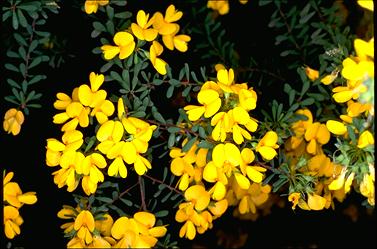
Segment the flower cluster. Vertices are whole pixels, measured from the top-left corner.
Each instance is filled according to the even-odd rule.
[[[291,126],[295,134],[288,140],[285,149],[293,169],[296,165],[297,172],[318,177],[313,194],[311,188],[303,188],[291,189],[288,199],[293,203],[293,210],[297,205],[303,209],[309,209],[320,210],[334,205],[333,201],[334,197],[339,201],[343,201],[346,195],[352,188],[367,198],[368,204],[374,206],[374,184],[375,180],[374,157],[374,139],[373,130],[374,124],[373,120],[374,114],[374,97],[371,91],[374,87],[374,37],[368,41],[354,39],[354,47],[356,55],[345,58],[342,64],[330,74],[323,77],[319,77],[319,72],[309,67],[305,69],[308,78],[313,81],[319,78],[322,83],[331,87],[333,92],[332,96],[336,103],[343,104],[343,112],[338,119],[328,119],[325,124],[313,123],[313,117],[310,111],[306,109],[297,111],[298,114],[306,116],[305,120],[298,121]],[[321,147],[329,141],[332,134],[337,140],[337,150],[332,159],[325,155]],[[340,82],[345,84],[332,87],[331,86]],[[305,202],[305,192],[307,196],[307,202]],[[301,168],[297,170],[297,163]]]
[[[152,214],[148,212],[138,212],[133,215],[133,218],[129,218],[125,216],[118,218],[115,222],[109,213],[94,213],[90,210],[83,208],[79,205],[75,208],[65,204],[62,209],[58,212],[58,217],[62,219],[73,220],[60,226],[64,229],[64,233],[71,236],[71,240],[67,244],[67,248],[151,248],[155,246],[157,242],[157,238],[164,236],[167,230],[165,226],[156,226],[156,217]]]
[[[4,132],[5,130],[8,134],[12,133],[14,136],[19,134],[21,129],[21,125],[23,124],[24,120],[24,116],[23,112],[14,108],[11,108],[6,112],[4,116],[3,126]]]
[[[216,11],[221,15],[224,15],[229,13],[229,2],[228,0],[216,1],[209,0],[207,3],[207,7]],[[242,4],[245,4],[249,1],[247,0],[240,0],[238,1]]]
[[[158,40],[159,37],[161,37],[162,42],[167,49],[172,50],[176,49],[181,52],[186,52],[188,48],[187,43],[191,40],[190,36],[182,34],[178,34],[180,30],[180,26],[176,22],[181,19],[183,13],[177,10],[174,5],[170,5],[166,10],[164,15],[160,12],[156,12],[150,18],[150,14],[142,10],[139,10],[136,17],[136,23],[132,23],[128,30],[120,31],[115,34],[113,40],[115,45],[106,44],[101,47],[105,59],[110,60],[117,56],[122,60],[131,56],[134,51],[142,51],[142,55],[146,56],[151,62],[153,66],[160,74],[164,75],[167,73],[166,68],[167,64],[163,59],[159,58],[163,52],[164,48]],[[145,44],[145,42],[150,42],[149,52],[142,49],[141,46]],[[137,40],[135,43],[135,36]]]
[[[264,161],[269,161],[277,155],[276,149],[279,148],[277,134],[273,131],[268,131],[260,140],[253,138],[251,133],[256,131],[258,126],[257,121],[249,115],[249,111],[256,108],[257,96],[254,90],[248,87],[246,83],[238,84],[234,82],[234,73],[233,69],[226,70],[222,65],[217,65],[217,81],[208,81],[203,84],[197,96],[200,105],[188,105],[184,107],[188,117],[189,121],[206,127],[211,127],[211,131],[207,141],[213,144],[213,148],[201,148],[198,140],[186,151],[182,151],[188,141],[184,140],[181,148],[172,148],[169,154],[172,158],[171,165],[171,172],[180,178],[178,182],[178,188],[185,192],[185,202],[180,204],[179,209],[176,214],[176,221],[185,222],[180,231],[180,237],[195,238],[196,232],[203,233],[212,226],[212,221],[220,216],[227,210],[228,206],[237,206],[242,214],[256,212],[256,208],[265,202],[271,189],[269,185],[262,186],[261,183],[264,178],[266,169],[254,162],[256,157],[254,152],[259,153]],[[251,144],[252,139],[259,142]]]
[[[37,202],[36,192],[29,192],[23,193],[20,187],[17,182],[11,181],[14,175],[14,172],[8,172],[5,176],[5,170],[3,173],[3,206],[4,230],[6,238],[12,239],[21,233],[20,228],[24,221],[19,212],[19,209],[25,204],[31,205]]]
[[[61,129],[64,133],[61,141],[54,138],[47,139],[46,164],[51,167],[61,166],[59,170],[53,172],[55,184],[60,188],[66,185],[67,191],[71,192],[75,190],[81,180],[82,188],[87,195],[95,193],[97,188],[97,184],[104,181],[104,171],[107,167],[107,175],[111,176],[127,178],[127,169],[124,163],[133,164],[136,172],[140,175],[144,174],[151,166],[150,162],[141,155],[148,150],[148,143],[156,126],[147,123],[137,118],[127,116],[124,106],[122,98],[118,99],[118,115],[114,120],[109,118],[115,111],[114,105],[110,100],[106,99],[107,93],[104,89],[99,89],[104,81],[104,75],[98,75],[93,72],[89,76],[90,81],[90,85],[84,84],[74,89],[71,97],[63,93],[58,93],[54,106],[57,110],[64,110],[64,112],[57,114],[53,117],[53,122],[57,124],[64,124]],[[83,127],[88,127],[94,116],[99,125],[96,135],[92,138],[91,147],[97,140],[98,143],[94,151],[89,151],[88,144],[85,146],[83,133],[77,129],[78,126]]]
[[[104,6],[108,4],[109,2],[109,0],[86,0],[84,5],[84,9],[87,14],[89,14],[96,13],[99,7],[100,6]]]

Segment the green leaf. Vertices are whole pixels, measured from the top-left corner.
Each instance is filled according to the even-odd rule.
[[[10,10],[8,10],[4,12],[2,18],[3,23],[12,15],[12,11]]]
[[[114,35],[115,31],[114,29],[114,25],[112,21],[110,21],[110,20],[106,22],[106,27],[108,32],[112,35]]]
[[[183,97],[187,97],[189,94],[191,90],[191,86],[186,87],[182,92],[182,95]]]
[[[174,87],[172,84],[168,89],[166,93],[166,97],[169,98],[171,98],[173,94],[174,88]]]
[[[23,58],[25,61],[26,59],[26,51],[24,47],[22,46],[20,46],[18,50],[18,52],[22,59]]]
[[[173,86],[177,86],[181,85],[181,82],[175,79],[171,79],[168,81],[170,85],[171,84]]]
[[[94,21],[92,25],[94,29],[101,32],[105,32],[106,31],[106,27],[101,23],[96,21],[95,23]]]
[[[12,20],[12,25],[15,30],[17,30],[19,25],[19,23],[16,11],[13,11]]]
[[[156,112],[152,112],[153,117],[159,122],[163,124],[166,124],[166,122],[164,118],[163,117],[159,112],[155,111]]]
[[[39,44],[38,40],[33,40],[29,47],[28,51],[29,53],[33,52],[38,45]]]
[[[5,96],[4,99],[9,102],[14,104],[19,105],[20,103],[16,101],[14,96]]]
[[[27,88],[28,84],[27,81],[24,80],[22,83],[22,90],[25,94],[27,92]]]
[[[119,82],[122,82],[123,81],[121,77],[118,73],[114,71],[110,71],[110,76],[115,80]]]
[[[155,215],[156,218],[161,218],[166,216],[170,213],[169,212],[168,210],[162,210],[155,213]]]
[[[175,143],[175,139],[176,137],[174,133],[172,133],[169,135],[168,142],[168,147],[171,148],[173,147]]]
[[[15,39],[19,44],[24,46],[27,47],[27,43],[25,39],[19,34],[18,33],[14,33],[14,35],[13,35]]]
[[[11,90],[13,94],[16,98],[17,100],[21,101],[21,98],[19,92],[14,88],[11,89]]]
[[[20,58],[20,55],[17,53],[13,51],[9,50],[8,50],[6,54],[8,57],[13,58]]]
[[[42,57],[40,56],[35,58],[34,58],[31,63],[30,62],[29,68],[32,68],[38,65],[42,62]]]
[[[113,19],[114,15],[114,8],[113,8],[109,5],[107,5],[106,8],[107,16],[108,14],[109,19]]]
[[[180,131],[181,129],[178,127],[170,127],[166,130],[170,133],[176,133]]]
[[[36,75],[27,83],[30,85],[38,82],[47,78],[46,75]]]
[[[209,149],[213,148],[214,145],[206,140],[202,140],[198,145],[199,148],[204,148]]]
[[[127,199],[121,198],[118,199],[121,201],[126,205],[130,207],[133,205],[133,202]]]
[[[20,10],[18,7],[17,12],[19,18],[19,22],[22,27],[27,27],[28,24],[26,19],[21,10]]]
[[[7,82],[8,84],[13,87],[21,89],[19,88],[21,88],[18,83],[13,80],[9,78],[8,77]]]
[[[112,61],[110,61],[104,65],[100,68],[100,72],[103,73],[110,69],[113,65],[115,63]]]
[[[97,200],[105,203],[111,203],[114,201],[110,198],[106,197],[96,197]]]
[[[164,196],[161,200],[161,203],[163,203],[167,201],[172,194],[172,192],[169,192],[168,194]]]
[[[5,64],[5,68],[12,71],[19,72],[19,69],[15,66],[13,64],[7,63]]]
[[[128,11],[126,11],[124,12],[117,13],[113,16],[115,16],[115,18],[123,19],[127,19],[131,17],[132,15],[132,13]]]
[[[304,100],[300,103],[303,107],[304,106],[312,105],[312,104],[316,101],[312,98],[308,98]]]
[[[21,63],[19,66],[20,71],[23,76],[26,76],[26,67],[25,63]]]
[[[35,108],[40,108],[43,106],[39,104],[27,104],[28,107]]]
[[[193,146],[197,139],[197,137],[195,137],[191,138],[184,146],[183,145],[182,152],[186,152],[189,151],[192,146]]]
[[[292,105],[295,98],[296,92],[296,91],[292,89],[289,93],[289,105]]]

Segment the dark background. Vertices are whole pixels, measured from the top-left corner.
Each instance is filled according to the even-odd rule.
[[[92,48],[99,45],[97,39],[90,38],[91,22],[84,13],[73,7],[70,1],[62,1],[59,15],[52,15],[48,21],[47,29],[58,37],[67,39],[66,52],[75,56],[67,59],[60,68],[43,67],[48,78],[33,87],[43,93],[41,109],[32,109],[30,115],[25,117],[25,122],[22,126],[20,134],[16,136],[8,135],[1,131],[1,165],[8,171],[15,171],[14,181],[18,182],[23,191],[37,191],[38,202],[31,206],[24,205],[19,211],[25,222],[21,227],[21,235],[12,240],[13,247],[36,248],[64,248],[67,242],[59,226],[66,222],[57,217],[57,212],[61,209],[63,204],[74,205],[72,195],[66,191],[66,186],[59,190],[54,183],[51,173],[56,170],[45,165],[45,153],[46,139],[51,137],[60,138],[61,134],[58,126],[52,123],[52,116],[58,112],[53,107],[56,92],[70,93],[74,87],[87,82],[90,71],[98,72],[104,61],[91,53]],[[375,211],[371,215],[360,204],[365,198],[352,192],[343,203],[336,203],[336,209],[316,212],[307,212],[297,209],[294,213],[288,204],[285,208],[272,207],[271,214],[253,221],[240,221],[232,217],[230,212],[214,222],[214,228],[203,235],[198,235],[193,242],[183,239],[178,242],[183,247],[213,248],[219,246],[217,235],[221,229],[230,240],[238,241],[241,234],[249,234],[244,248],[376,248]],[[230,13],[221,19],[227,28],[227,37],[236,43],[238,49],[245,50],[259,58],[280,58],[274,52],[274,35],[267,25],[269,20],[268,9],[264,12],[251,0],[247,6],[232,3]],[[1,97],[0,114],[3,116],[7,110],[13,106],[3,100],[3,96],[10,94],[10,87],[2,79],[0,87]],[[192,59],[189,53],[179,54],[179,58],[171,57],[169,62],[174,62],[178,69],[183,62],[190,63]],[[344,212],[354,202],[359,212],[357,221],[353,221]],[[146,1],[143,10],[165,10],[168,3],[158,6]],[[246,14],[249,26],[247,33],[243,30],[244,26],[238,25],[240,21],[239,17]],[[168,228],[178,231],[181,224],[171,223]],[[3,249],[7,241],[2,234],[1,243]],[[169,106],[169,103],[157,103],[163,106]],[[220,247],[227,247],[225,243]]]

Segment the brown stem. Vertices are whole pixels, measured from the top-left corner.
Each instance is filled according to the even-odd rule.
[[[156,182],[164,185],[169,189],[181,195],[183,195],[182,192],[171,186],[167,184],[160,180],[145,174],[142,176],[145,177],[151,180],[152,180],[153,183]]]
[[[138,183],[140,192],[141,200],[141,206],[144,212],[145,211],[147,210],[145,200],[145,194],[143,190],[143,184],[141,178],[141,176],[138,176]]]

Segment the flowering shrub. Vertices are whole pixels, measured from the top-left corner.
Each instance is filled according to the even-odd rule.
[[[363,208],[374,209],[375,201],[374,134],[374,43],[373,32],[356,38],[341,19],[342,13],[339,6],[315,0],[290,6],[286,1],[259,1],[258,9],[268,5],[272,12],[269,25],[275,32],[275,44],[284,63],[271,65],[262,60],[258,62],[250,55],[237,52],[234,44],[226,40],[221,18],[231,13],[233,8],[244,8],[252,3],[237,0],[231,8],[231,1],[197,1],[192,5],[178,3],[141,7],[131,1],[101,0],[77,1],[77,9],[92,25],[91,37],[97,44],[91,50],[101,64],[98,69],[82,73],[87,81],[54,93],[56,97],[51,104],[56,111],[48,117],[58,135],[48,137],[42,150],[45,155],[44,170],[51,173],[51,181],[62,191],[67,191],[73,199],[63,201],[61,210],[55,210],[68,248],[130,248],[175,247],[184,239],[193,240],[217,226],[215,222],[230,212],[235,219],[255,220],[260,214],[268,213],[272,206],[287,203],[294,210],[316,211],[334,209],[353,192],[361,195]],[[22,126],[28,122],[29,109],[43,107],[39,102],[42,94],[29,89],[47,77],[33,68],[48,61],[53,68],[60,67],[68,56],[53,47],[63,45],[53,40],[50,32],[40,31],[50,14],[59,13],[59,1],[9,1],[3,9],[3,20],[14,33],[7,39],[16,43],[7,49],[6,78],[12,93],[4,99],[12,105],[4,114],[3,128],[5,132],[14,136],[22,134]],[[23,222],[18,210],[24,204],[33,204],[37,200],[34,192],[22,193],[17,183],[10,182],[14,174],[10,171],[4,178],[4,233],[9,240],[20,234],[20,226]],[[373,2],[357,1],[357,7],[368,15],[373,11]],[[250,63],[240,59],[249,56]]]

